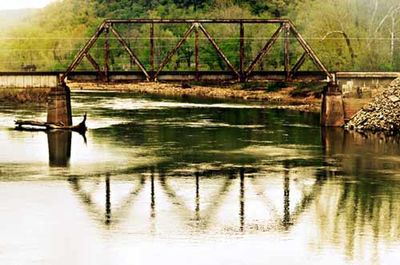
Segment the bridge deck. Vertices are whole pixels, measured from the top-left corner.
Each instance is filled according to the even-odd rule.
[[[157,80],[161,82],[186,82],[190,81],[211,82],[238,82],[237,76],[233,73],[229,71],[201,71],[197,72],[191,71],[163,71],[158,74]],[[114,71],[109,73],[109,80],[113,82],[121,82],[125,81],[134,82],[146,81],[146,76],[140,71]],[[268,71],[259,72],[255,71],[249,76],[247,81],[259,82],[270,81],[285,81],[286,77],[286,73],[283,71]],[[100,81],[102,77],[98,72],[90,71],[86,72],[73,72],[69,74],[68,79],[70,81]],[[293,80],[294,81],[326,81],[326,75],[321,72],[299,72]]]
[[[0,88],[48,88],[55,87],[59,84],[60,76],[61,72],[0,72]]]
[[[0,88],[24,88],[47,87],[56,87],[63,73],[62,71],[43,71],[41,72],[0,72]],[[337,72],[332,74],[344,92],[349,86],[353,87],[384,86],[388,84],[395,78],[400,76],[400,72]],[[238,82],[236,75],[229,71],[201,71],[197,73],[193,71],[162,71],[159,75],[158,81],[163,82],[186,82],[195,81],[216,83],[217,82]],[[146,82],[146,76],[140,71],[109,71],[109,82]],[[285,81],[286,75],[284,71],[254,71],[249,77],[248,81],[252,82]],[[102,77],[100,73],[96,71],[76,71],[69,74],[68,81],[77,82],[97,82],[102,81]],[[300,71],[296,75],[291,81],[298,82],[308,82],[312,81],[323,82],[327,82],[325,73],[321,72],[306,72]]]

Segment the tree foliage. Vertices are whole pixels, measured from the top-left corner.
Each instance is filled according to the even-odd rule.
[[[324,1],[308,0],[163,0],[62,0],[52,4],[41,10],[23,16],[17,27],[0,28],[0,71],[20,70],[26,65],[35,65],[38,70],[65,70],[75,55],[93,33],[104,18],[264,18],[285,17],[293,20],[303,35],[330,70],[400,70],[400,3],[396,0],[328,0]],[[204,25],[235,67],[239,65],[239,30],[237,26],[227,25]],[[121,33],[146,66],[150,65],[149,56],[150,52],[148,43],[149,29],[145,24],[133,26],[118,26]],[[273,26],[245,25],[245,64],[249,64],[275,30]],[[156,63],[160,63],[167,53],[176,43],[188,26],[156,25]],[[225,64],[205,37],[201,34],[200,45],[200,66],[202,70],[217,69],[226,69]],[[165,69],[188,69],[194,67],[194,33],[172,59],[172,63],[167,65]],[[134,68],[127,55],[120,47],[117,41],[111,40],[111,52],[112,66],[114,70],[125,70]],[[273,70],[282,69],[283,60],[282,51],[283,41],[279,40],[259,68]],[[103,49],[104,40],[100,40],[90,53],[101,63],[104,59]],[[294,63],[302,51],[300,46],[295,40],[291,40],[291,62]],[[313,69],[312,62],[306,62],[303,69]],[[85,62],[81,68],[91,69],[90,63]]]

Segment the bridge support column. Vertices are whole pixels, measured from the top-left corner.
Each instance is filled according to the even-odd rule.
[[[342,94],[337,85],[330,83],[324,91],[322,96],[321,117],[320,121],[322,126],[340,127],[344,125],[344,110],[343,99]]]
[[[70,96],[70,89],[66,84],[61,84],[56,87],[51,89],[48,98],[48,105],[47,122],[50,123],[60,124],[61,122],[65,126],[72,126],[72,116]]]

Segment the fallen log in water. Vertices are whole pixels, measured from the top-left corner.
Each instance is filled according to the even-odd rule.
[[[80,133],[84,133],[87,130],[86,123],[87,114],[85,113],[83,117],[83,120],[78,125],[68,126],[63,125],[65,124],[60,123],[56,124],[52,123],[36,121],[28,120],[16,120],[15,122],[16,128],[14,129],[21,130],[30,130],[28,131],[37,130],[68,130],[75,131]]]

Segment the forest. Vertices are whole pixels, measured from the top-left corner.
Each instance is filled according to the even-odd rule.
[[[96,30],[99,24],[106,18],[261,18],[287,18],[291,20],[330,71],[400,71],[400,4],[398,0],[328,0],[324,1],[308,0],[163,0],[59,0],[40,10],[31,10],[11,23],[4,23],[0,28],[0,71],[34,70],[39,71],[61,71],[66,69],[76,54]],[[206,24],[207,29],[232,63],[237,66],[239,62],[239,30],[237,25],[228,25]],[[149,67],[149,25],[132,25],[118,26],[118,30],[146,67]],[[276,29],[275,25],[245,25],[245,63],[249,64]],[[173,48],[186,29],[186,25],[156,25],[155,30],[156,64],[160,63],[168,51]],[[194,36],[190,36],[184,46],[179,50],[165,70],[186,70],[194,67]],[[209,42],[202,36],[200,40],[200,70],[225,70],[224,65]],[[136,70],[129,56],[120,46],[117,40],[111,38],[111,70]],[[284,64],[282,56],[283,37],[276,44],[259,67],[270,70],[281,70]],[[101,39],[91,51],[93,57],[99,62],[104,61],[103,46],[105,41]],[[301,48],[293,38],[291,44],[291,64],[301,55]],[[84,62],[78,70],[93,70],[89,62]],[[314,70],[312,62],[308,62],[303,65],[303,70]]]

